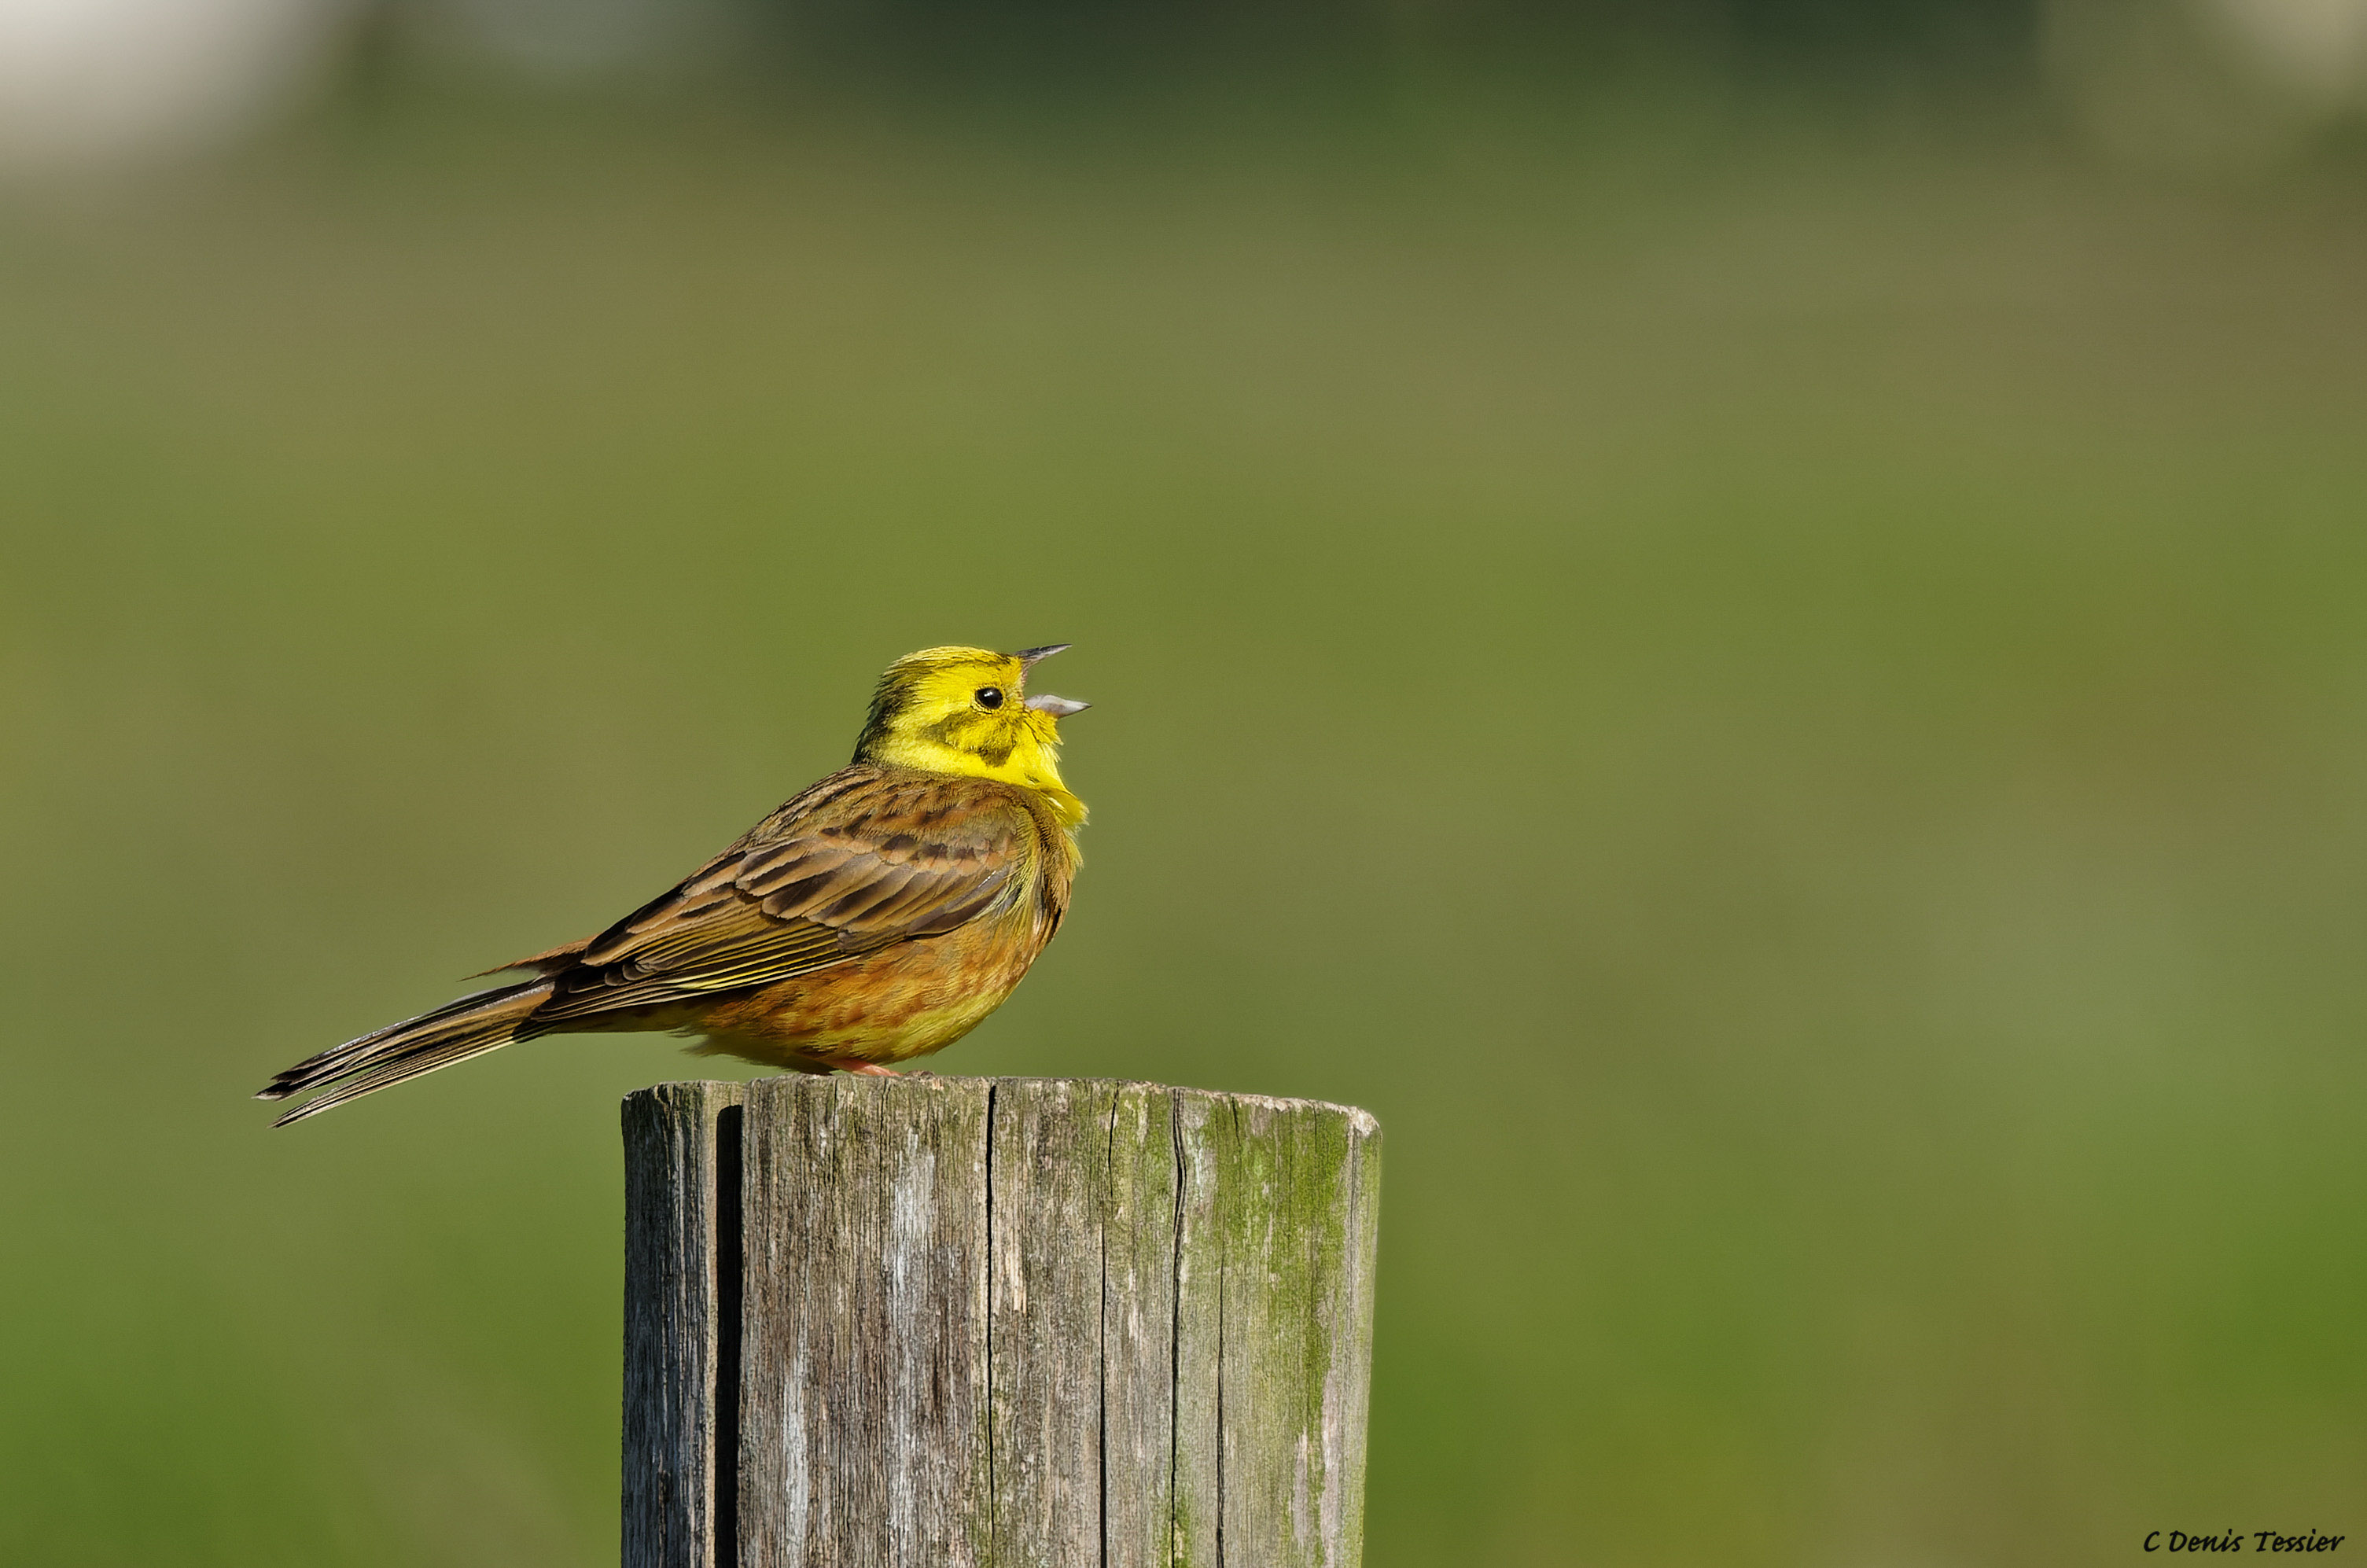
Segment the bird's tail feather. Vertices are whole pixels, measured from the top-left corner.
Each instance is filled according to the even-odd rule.
[[[273,1101],[325,1086],[325,1090],[277,1119],[276,1126],[284,1126],[392,1085],[479,1055],[525,1037],[527,1018],[552,993],[550,981],[538,980],[478,993],[328,1050],[279,1074],[255,1097]]]

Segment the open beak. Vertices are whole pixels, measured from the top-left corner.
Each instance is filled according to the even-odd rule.
[[[1024,707],[1059,720],[1086,710],[1091,704],[1048,694],[1030,696],[1025,699]],[[1021,650],[1013,655],[1025,667],[1067,649],[1071,644],[1062,643]]]

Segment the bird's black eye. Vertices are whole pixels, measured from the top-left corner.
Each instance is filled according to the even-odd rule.
[[[1001,708],[1004,700],[1004,694],[1001,688],[990,686],[977,689],[974,698],[980,707],[991,710]]]

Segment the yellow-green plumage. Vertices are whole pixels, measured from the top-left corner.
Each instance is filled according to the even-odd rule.
[[[1059,926],[1079,858],[1072,837],[1087,813],[1058,772],[1059,719],[1084,705],[1024,692],[1028,667],[1058,647],[1009,654],[949,646],[906,655],[883,676],[852,763],[789,801],[680,884],[596,936],[503,967],[536,971],[538,978],[488,991],[332,1049],[279,1074],[259,1098],[321,1090],[282,1124],[516,1040],[556,1032],[671,1030],[698,1037],[698,1050],[807,1072],[876,1072],[952,1043],[1002,1003]]]

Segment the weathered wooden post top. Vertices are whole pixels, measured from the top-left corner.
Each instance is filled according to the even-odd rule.
[[[1352,1568],[1359,1562],[1377,1208],[1379,1131],[1368,1113],[1337,1106],[1107,1081],[792,1076],[754,1082],[665,1084],[629,1097],[623,1568]]]

